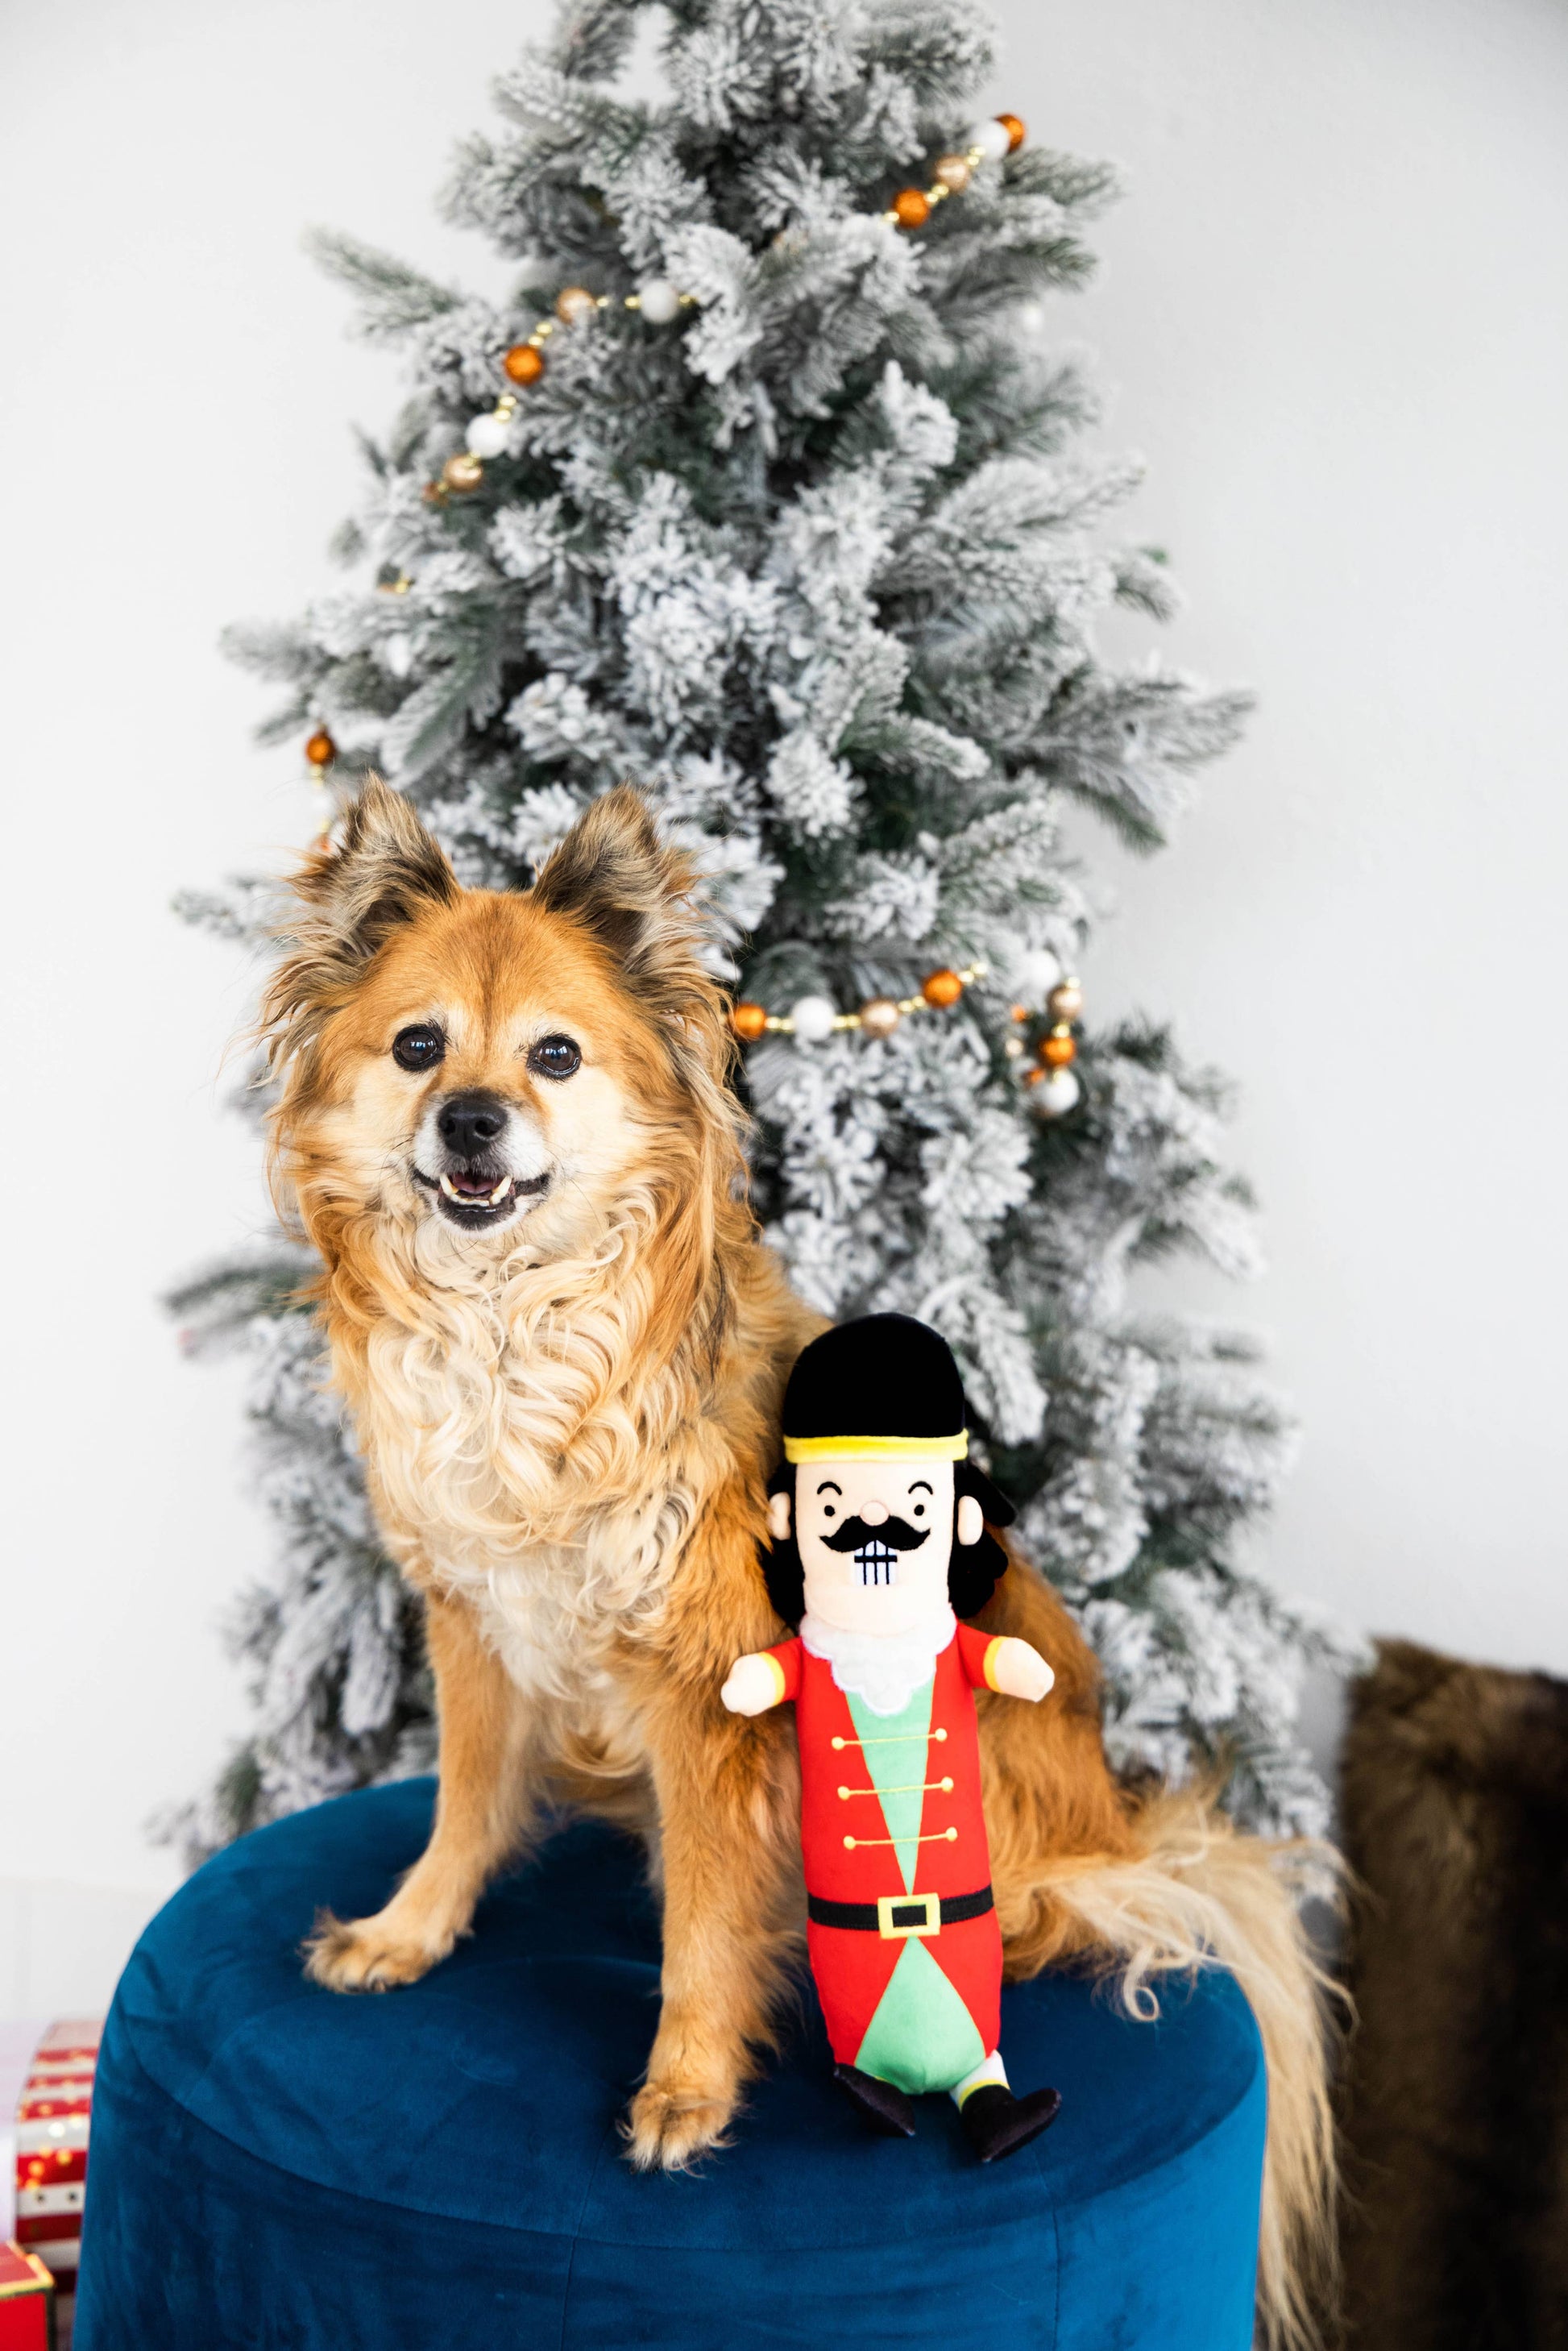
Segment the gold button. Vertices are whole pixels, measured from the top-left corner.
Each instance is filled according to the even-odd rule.
[[[834,1736],[830,1743],[833,1750],[837,1751],[842,1750],[846,1743],[843,1738],[839,1736]]]
[[[853,1835],[846,1835],[843,1841],[846,1849],[854,1849],[857,1842]]]
[[[956,1841],[958,1834],[956,1826],[948,1828],[945,1834],[947,1841],[951,1842]]]
[[[838,1797],[842,1800],[846,1800],[851,1792],[847,1786],[840,1785],[837,1791]]]
[[[938,1741],[945,1741],[948,1737],[948,1732],[945,1728],[939,1728],[933,1731],[932,1738]]]
[[[955,1783],[952,1776],[946,1776],[940,1783],[941,1791],[945,1792],[952,1792]]]

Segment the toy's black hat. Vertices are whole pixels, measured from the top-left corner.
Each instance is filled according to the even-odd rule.
[[[950,1349],[939,1333],[913,1317],[885,1312],[859,1319],[821,1333],[799,1356],[788,1381],[781,1416],[784,1454],[790,1465],[838,1454],[917,1456],[966,1464],[970,1448],[963,1384]],[[1012,1510],[975,1469],[964,1482],[996,1505],[985,1513],[996,1523],[1009,1524]]]
[[[792,1464],[837,1452],[914,1454],[957,1461],[968,1457],[967,1419],[962,1384],[951,1351],[938,1332],[911,1317],[881,1312],[828,1330],[805,1348],[792,1371],[784,1399],[782,1424],[786,1459]]]

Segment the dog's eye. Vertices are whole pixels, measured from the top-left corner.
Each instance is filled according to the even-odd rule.
[[[535,1072],[557,1080],[568,1078],[580,1067],[582,1056],[579,1048],[573,1040],[563,1034],[555,1034],[543,1039],[532,1048],[528,1055],[528,1066]]]
[[[445,1040],[440,1029],[429,1024],[416,1024],[400,1030],[394,1039],[391,1050],[393,1057],[401,1067],[408,1071],[423,1071],[437,1066],[444,1057]]]

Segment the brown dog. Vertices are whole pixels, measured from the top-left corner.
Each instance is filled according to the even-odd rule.
[[[453,1948],[487,1880],[521,1847],[541,1799],[559,1796],[644,1827],[664,1893],[663,2006],[649,2067],[627,2124],[636,2163],[677,2168],[720,2141],[769,2023],[801,1921],[795,1758],[788,1719],[732,1717],[718,1696],[733,1658],[779,1637],[756,1564],[784,1378],[819,1321],[793,1296],[743,1202],[742,1116],[727,1084],[732,1051],[724,1000],[697,958],[691,872],[628,789],[597,800],[523,895],[462,890],[406,801],[374,781],[346,817],[340,846],[307,860],[265,1015],[279,1090],[272,1128],[276,1186],[325,1260],[318,1298],[386,1543],[425,1600],[441,1729],[439,1808],[429,1849],[380,1914],[322,1924],[308,1957],[316,1979],[345,1991],[412,1981]],[[1118,1962],[1127,2002],[1147,2003],[1148,1976],[1216,1954],[1235,1970],[1262,2025],[1271,2070],[1271,2140],[1262,2254],[1264,2309],[1282,2338],[1299,2332],[1302,2259],[1323,2214],[1329,2154],[1316,1986],[1277,1854],[1234,1834],[1196,1796],[1130,1799],[1105,1764],[1094,1658],[1044,1579],[1015,1562],[983,1621],[1028,1638],[1055,1667],[1055,1690],[1038,1709],[981,1702],[987,1813],[999,1913],[1012,1975],[1072,1954]]]

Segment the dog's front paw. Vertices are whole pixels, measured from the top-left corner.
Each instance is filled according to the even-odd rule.
[[[306,1974],[317,1983],[337,1991],[380,1991],[418,1980],[452,1949],[453,1937],[436,1944],[410,1934],[384,1912],[364,1919],[344,1922],[325,1911],[318,1915],[316,1929],[304,1946]]]
[[[631,2162],[640,2170],[688,2168],[701,2154],[727,2144],[723,2135],[734,2111],[734,2095],[715,2095],[698,2087],[649,2081],[633,2100],[625,2127]]]

